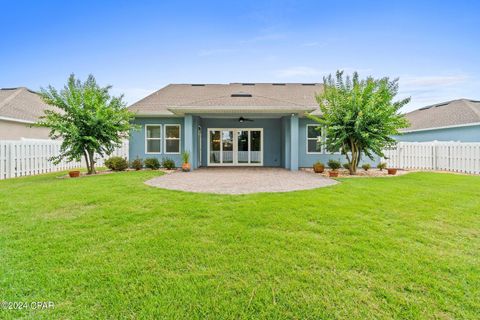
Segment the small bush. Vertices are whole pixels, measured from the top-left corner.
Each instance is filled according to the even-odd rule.
[[[333,170],[336,170],[340,168],[341,167],[341,163],[340,162],[336,160],[330,159],[327,164],[328,164],[329,168]]]
[[[174,169],[175,167],[175,163],[172,159],[168,158],[164,158],[162,161],[162,166],[168,170]]]
[[[111,157],[105,161],[105,166],[111,170],[116,171],[123,171],[127,169],[128,168],[128,164],[127,160],[123,158],[118,156],[113,156],[115,157]]]
[[[366,163],[362,165],[362,168],[366,171],[368,171],[371,167],[372,166],[368,163]]]
[[[381,171],[384,169],[386,169],[387,165],[387,163],[383,162],[379,162],[381,163],[377,164],[377,168]]]
[[[153,170],[156,170],[160,168],[160,163],[158,159],[156,158],[148,158],[144,160],[145,167],[146,167]]]
[[[137,158],[131,162],[131,167],[138,171],[139,169],[140,171],[143,167],[143,163],[142,159],[138,158]]]
[[[350,164],[349,163],[345,163],[341,166],[343,166],[343,168],[349,170],[350,166]]]
[[[182,159],[183,163],[189,163],[190,153],[187,151],[186,151],[182,153]]]

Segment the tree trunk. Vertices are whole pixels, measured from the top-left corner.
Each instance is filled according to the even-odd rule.
[[[88,174],[94,174],[96,173],[95,169],[94,152],[93,150],[88,150],[88,153],[90,165],[88,168]]]
[[[351,159],[349,163],[349,174],[351,175],[355,175],[357,170],[358,162],[359,157],[358,156],[359,149],[355,142],[351,141],[350,147],[352,155]]]
[[[87,151],[85,150],[83,151],[86,164],[87,168],[87,171],[89,171],[90,166],[90,162]]]

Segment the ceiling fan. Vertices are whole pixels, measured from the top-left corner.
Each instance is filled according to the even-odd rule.
[[[242,123],[246,121],[250,121],[252,122],[255,120],[251,119],[245,118],[242,116],[237,120],[241,123]]]

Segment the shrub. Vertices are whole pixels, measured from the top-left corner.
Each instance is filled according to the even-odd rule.
[[[349,163],[345,163],[341,166],[343,166],[343,168],[349,170],[350,168],[350,164]]]
[[[123,171],[127,169],[128,168],[128,164],[127,160],[123,158],[118,156],[113,156],[115,157],[111,157],[105,161],[105,166],[111,170],[116,171]]]
[[[368,163],[366,163],[362,165],[362,168],[366,171],[368,171],[371,167],[372,166]]]
[[[140,171],[143,167],[143,163],[142,159],[141,159],[137,157],[136,159],[131,162],[131,167],[138,171],[139,169]]]
[[[384,168],[385,170],[387,166],[387,163],[383,162],[379,162],[381,163],[377,164],[377,168],[380,169],[381,172]]]
[[[162,166],[168,170],[174,169],[175,167],[175,163],[172,159],[168,158],[164,158],[162,161]]]
[[[144,160],[145,167],[149,168],[153,170],[156,170],[160,168],[160,163],[158,159],[156,158],[148,158]]]
[[[324,164],[322,162],[318,161],[316,161],[313,165],[314,172],[319,173],[323,173],[325,168]]]
[[[340,168],[341,167],[341,163],[340,162],[336,160],[330,159],[328,162],[329,169],[330,167],[332,170],[336,170]]]

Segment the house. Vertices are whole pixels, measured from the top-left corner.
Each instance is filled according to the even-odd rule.
[[[403,131],[403,135],[396,137],[400,141],[411,141],[419,142],[436,140],[443,141],[480,142],[480,101],[465,99],[458,99],[424,107],[406,114],[406,116],[410,123],[410,127]]]
[[[46,128],[40,128],[30,126],[37,121],[39,117],[43,115],[44,111],[47,107],[43,102],[37,93],[24,87],[10,88],[0,89],[0,140],[18,140],[23,138],[30,139],[48,139],[49,130]]]
[[[310,167],[319,160],[325,163],[332,157],[344,161],[344,157],[338,153],[329,154],[321,143],[325,138],[315,122],[305,117],[305,113],[319,113],[319,108],[314,95],[322,91],[322,84],[316,83],[232,83],[228,84],[170,84],[128,107],[137,114],[134,122],[140,129],[132,132],[130,139],[129,159],[155,157],[159,159],[168,158],[174,160],[177,166],[181,166],[181,152],[189,151],[192,168],[203,166],[259,166],[282,167],[297,171],[299,167]]]

